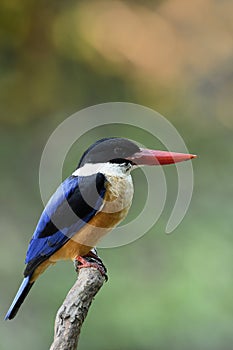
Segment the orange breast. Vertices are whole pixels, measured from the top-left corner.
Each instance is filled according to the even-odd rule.
[[[125,188],[125,184],[123,180],[119,182],[119,179],[113,178],[105,195],[103,208],[81,229],[65,244],[57,251],[52,255],[36,269],[31,280],[32,281],[36,280],[39,275],[50,265],[55,263],[59,260],[73,260],[78,256],[86,255],[98,242],[101,238],[114,228],[120,222],[124,219],[127,214],[131,204],[132,196],[129,195]],[[114,188],[114,182],[116,185]]]
[[[129,211],[125,209],[121,211],[116,213],[110,213],[100,212],[95,215],[92,220],[88,223],[80,230],[62,247],[49,258],[52,263],[61,260],[71,259],[74,260],[77,256],[81,255],[85,255],[97,244],[99,240],[116,226],[122,219],[125,215],[125,211]]]
[[[74,260],[78,256],[83,256],[87,254],[98,242],[101,238],[115,227],[122,219],[126,215],[125,210],[115,213],[108,213],[100,212],[95,215],[92,220],[88,223],[79,231],[66,243],[62,247],[36,268],[31,279],[31,282],[35,281],[49,266],[54,264],[60,260]]]

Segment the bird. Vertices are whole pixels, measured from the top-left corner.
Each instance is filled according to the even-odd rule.
[[[61,260],[69,260],[78,261],[80,268],[91,266],[98,268],[98,264],[84,258],[90,256],[98,258],[95,248],[100,239],[120,223],[126,217],[132,202],[134,189],[131,172],[135,168],[146,165],[150,166],[171,164],[188,160],[196,157],[196,155],[140,148],[135,141],[119,137],[109,137],[98,140],[84,152],[74,172],[64,180],[51,197],[43,211],[30,241],[26,255],[25,263],[24,278],[12,303],[4,319],[9,320],[14,318],[33,285],[40,275],[50,266]],[[101,273],[106,272],[102,268]]]

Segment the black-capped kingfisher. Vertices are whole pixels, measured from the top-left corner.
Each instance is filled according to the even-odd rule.
[[[19,308],[36,280],[45,270],[49,266],[60,260],[79,260],[85,268],[85,260],[81,258],[88,255],[97,244],[101,238],[120,223],[126,216],[131,205],[133,194],[133,184],[130,172],[136,167],[144,165],[162,165],[185,161],[196,157],[195,155],[152,150],[140,148],[133,142],[127,139],[114,137],[99,140],[88,148],[83,154],[76,170],[58,188],[51,198],[43,211],[29,245],[26,256],[26,267],[24,271],[24,279],[4,319],[10,319],[14,318]]]

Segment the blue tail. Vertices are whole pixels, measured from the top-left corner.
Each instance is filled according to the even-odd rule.
[[[18,311],[20,307],[30,290],[34,282],[32,283],[29,282],[30,278],[30,276],[26,276],[28,277],[25,277],[9,309],[5,317],[5,320],[9,320],[14,318]]]

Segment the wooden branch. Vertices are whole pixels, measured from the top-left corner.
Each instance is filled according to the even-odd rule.
[[[82,326],[94,297],[103,285],[105,278],[98,269],[91,267],[87,268],[82,268],[79,270],[78,277],[76,282],[67,295],[62,305],[58,310],[55,321],[54,340],[49,350],[76,350]]]

